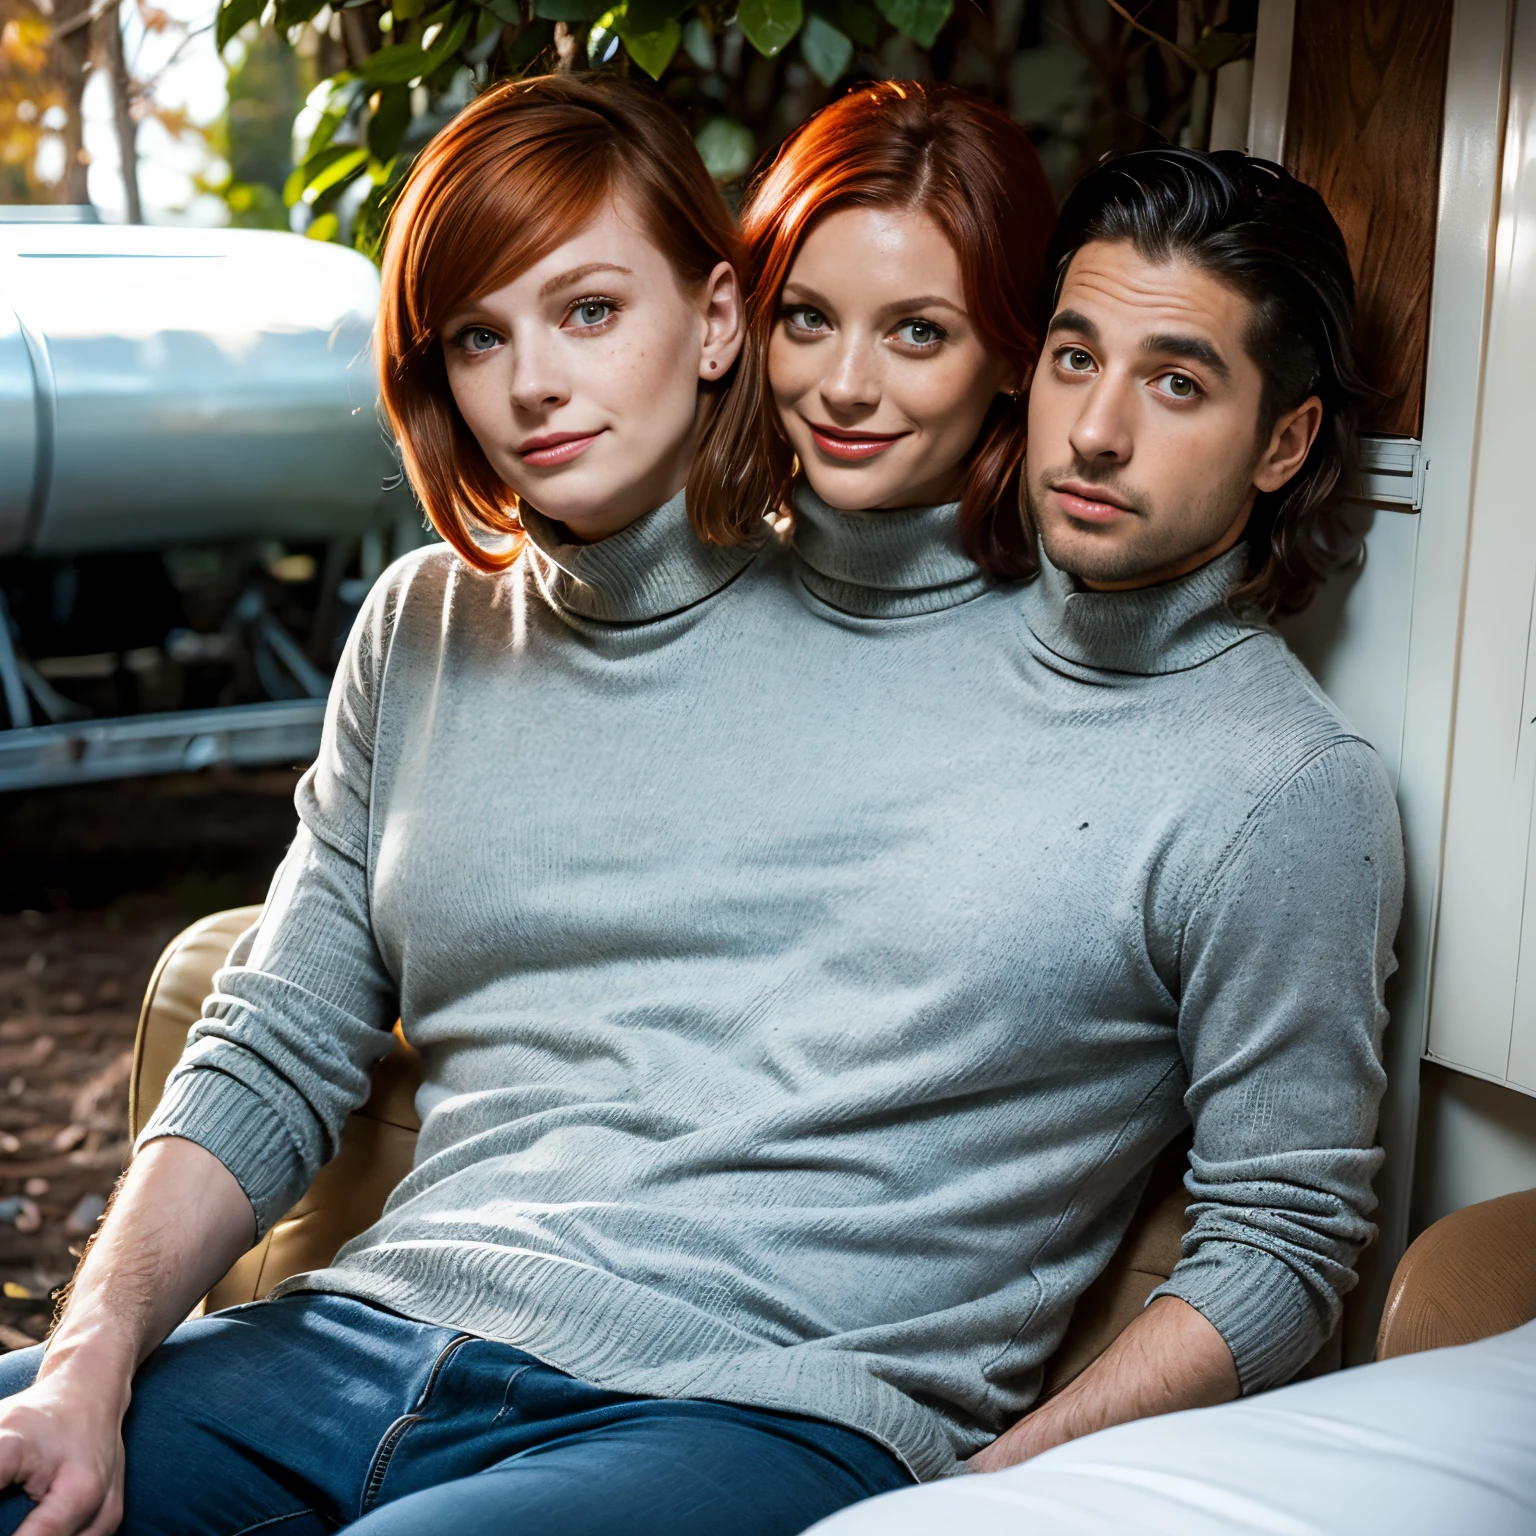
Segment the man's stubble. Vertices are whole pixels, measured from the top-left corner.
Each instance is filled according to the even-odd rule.
[[[1218,543],[1238,519],[1250,514],[1255,460],[1236,466],[1228,478],[1184,513],[1157,506],[1149,495],[1119,480],[1117,476],[1077,460],[1070,469],[1049,470],[1027,478],[1029,510],[1050,563],[1082,582],[1111,584],[1130,582],[1183,562],[1191,556]],[[1108,532],[1069,522],[1062,513],[1049,508],[1045,500],[1050,486],[1070,479],[1099,487],[1131,505],[1132,536],[1109,537]],[[1064,525],[1072,530],[1067,540],[1061,537]]]

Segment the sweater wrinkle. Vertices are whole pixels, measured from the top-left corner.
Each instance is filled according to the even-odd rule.
[[[990,589],[993,582],[965,552],[959,535],[959,503],[889,510],[845,511],[829,506],[802,477],[794,489],[794,550],[800,561],[800,579],[809,591],[832,607],[859,617],[881,619],[941,612],[974,599]]]
[[[608,623],[641,623],[669,616],[706,600],[738,576],[759,552],[762,542],[746,547],[707,546],[697,539],[687,518],[686,493],[681,491],[662,506],[606,538],[587,545],[572,541],[564,527],[527,506],[520,513],[540,587],[549,602],[582,618]]]
[[[1170,674],[1199,667],[1250,638],[1273,632],[1266,625],[1234,616],[1227,607],[1227,594],[1247,569],[1247,550],[1241,545],[1180,579],[1128,592],[1093,592],[1053,564],[1041,546],[1039,576],[1025,589],[1022,600],[1026,623],[1037,642],[1062,660],[1098,671],[1144,677]]]

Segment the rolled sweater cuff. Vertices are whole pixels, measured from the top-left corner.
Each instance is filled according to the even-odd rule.
[[[214,1155],[233,1175],[254,1208],[258,1239],[293,1205],[302,1176],[301,1158],[275,1112],[254,1090],[214,1067],[182,1067],[169,1078],[162,1099],[135,1144],[135,1152],[152,1140],[175,1136],[192,1141]]]
[[[1283,1384],[1295,1376],[1323,1344],[1327,1329],[1313,1297],[1292,1269],[1281,1260],[1259,1248],[1236,1242],[1209,1240],[1177,1265],[1169,1279],[1152,1293],[1150,1300],[1165,1295],[1177,1297],[1197,1309],[1219,1332],[1232,1353],[1244,1396]]]

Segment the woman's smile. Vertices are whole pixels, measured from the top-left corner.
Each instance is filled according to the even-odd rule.
[[[806,424],[818,448],[833,458],[846,462],[865,462],[884,452],[909,433],[876,433],[840,428],[807,420]]]
[[[530,438],[513,451],[524,464],[535,468],[557,467],[570,462],[581,456],[598,438],[606,428],[588,432],[557,432]]]

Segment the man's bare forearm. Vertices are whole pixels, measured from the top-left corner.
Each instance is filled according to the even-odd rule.
[[[203,1294],[253,1242],[255,1227],[251,1205],[235,1179],[218,1159],[197,1144],[177,1137],[152,1141],[134,1161],[119,1188],[107,1216],[78,1271],[62,1319],[49,1342],[39,1379],[80,1366],[96,1380],[118,1380],[125,1387],[140,1363],[189,1312]]]
[[[1106,1352],[1064,1390],[1030,1414],[969,1461],[972,1471],[995,1472],[1102,1428],[1139,1418],[1222,1403],[1238,1396],[1239,1381],[1231,1353],[1218,1331],[1194,1308],[1174,1297],[1159,1297],[1122,1333]]]

